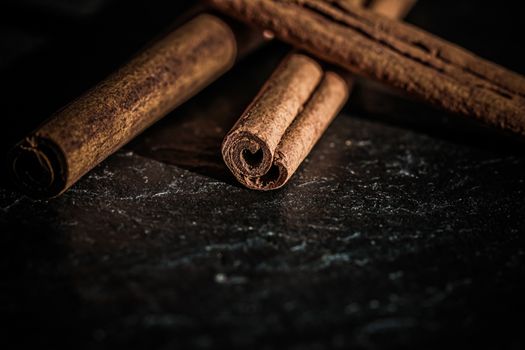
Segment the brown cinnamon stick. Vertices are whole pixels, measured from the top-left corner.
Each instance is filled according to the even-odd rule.
[[[315,91],[311,89],[312,79],[312,71],[316,66],[314,62],[299,54],[290,54],[280,65],[236,124],[225,138],[222,147],[223,159],[238,181],[249,188],[257,190],[270,190],[282,187],[291,177],[319,139],[346,101],[353,83],[349,74],[340,75],[330,71],[326,72]],[[370,6],[374,10],[378,9],[384,16],[397,17],[404,16],[416,1],[413,0],[374,0]],[[305,75],[310,78],[303,81]],[[353,5],[360,1],[354,0]],[[295,80],[288,77],[295,76]],[[310,90],[312,94],[305,94]]]
[[[286,57],[272,75],[232,129],[226,136],[222,145],[222,155],[226,164],[241,183],[250,188],[257,189],[270,189],[278,187],[284,183],[293,171],[288,171],[284,166],[279,166],[275,161],[281,157],[276,152],[277,147],[289,126],[303,108],[304,103],[311,95],[323,77],[323,72],[319,64],[312,59],[304,55],[293,53]],[[296,140],[299,144],[302,140]]]
[[[400,89],[455,113],[473,117],[490,125],[525,135],[525,79],[520,75],[478,57],[463,49],[413,26],[387,18],[350,4],[343,0],[207,0],[215,7],[248,23],[273,32],[279,38],[320,58],[349,70],[354,73],[373,78]]]
[[[243,50],[231,29],[224,21],[212,15],[202,14],[183,25],[134,58],[129,63],[79,98],[55,114],[34,132],[19,143],[11,153],[13,177],[23,190],[34,197],[51,197],[60,194],[72,185],[83,175],[146,128],[202,89],[232,66],[236,58],[237,52]],[[251,46],[253,40],[244,41]]]
[[[404,18],[415,4],[418,0],[398,0],[400,1],[392,0],[373,0],[370,8],[373,12],[386,17],[393,19],[400,19]]]

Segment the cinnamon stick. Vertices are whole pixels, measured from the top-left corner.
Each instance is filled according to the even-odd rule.
[[[238,181],[248,188],[258,190],[272,190],[282,187],[291,177],[319,139],[346,101],[353,82],[349,74],[340,75],[331,71],[325,72],[324,76],[315,90],[311,89],[312,84],[317,78],[317,65],[305,56],[293,53],[286,57],[263,87],[257,96],[225,138],[222,147],[223,159]],[[380,10],[384,16],[397,17],[404,16],[416,1],[413,0],[374,0],[371,5],[372,10]],[[360,1],[354,0],[353,5]]]
[[[394,0],[374,0],[371,5],[370,8],[373,12],[386,17],[393,19],[400,19],[404,18],[415,4],[418,0],[402,0],[398,1]]]
[[[354,73],[366,76],[400,89],[452,112],[472,117],[495,127],[525,135],[525,79],[520,75],[476,56],[472,53],[413,26],[387,18],[340,0],[207,0],[216,8],[248,23],[273,32],[277,37],[322,59],[342,67]]]
[[[253,101],[223,141],[222,150],[223,159],[234,175],[241,183],[250,188],[263,190],[277,188],[283,185],[295,169],[287,169],[288,161],[280,162],[282,153],[276,152],[285,133],[323,77],[323,72],[319,64],[312,59],[302,54],[292,53],[285,58],[267,81]],[[294,143],[301,144],[305,149],[307,140],[301,138],[301,135],[293,134]],[[301,157],[292,152],[292,159]],[[340,91],[345,94],[346,88],[341,86]]]
[[[35,131],[20,142],[11,153],[13,177],[23,190],[34,197],[53,197],[63,192],[76,182],[79,178],[146,128],[205,87],[233,65],[238,51],[243,51],[245,45],[239,46],[238,41],[251,46],[254,40],[243,40],[245,32],[237,39],[230,26],[216,16],[201,14],[175,30],[133,59],[126,65],[76,100],[55,114]]]

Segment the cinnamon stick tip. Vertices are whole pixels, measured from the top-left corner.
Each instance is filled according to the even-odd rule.
[[[339,71],[341,72],[333,71],[325,71],[324,79],[334,86],[340,91],[344,92],[346,96],[344,100],[346,101],[346,99],[350,93],[353,84],[353,80],[351,75],[347,72]]]
[[[8,156],[9,167],[12,179],[21,191],[34,198],[50,198],[58,196],[66,189],[67,167],[64,155],[60,149],[53,141],[36,135],[32,135],[24,139],[12,148]]]
[[[221,27],[230,38],[231,39],[226,41],[233,44],[232,47],[233,52],[232,57],[229,63],[230,68],[233,66],[238,55],[237,38],[233,30],[229,24],[219,17],[215,15],[207,13],[201,13],[197,18],[204,22],[211,22],[216,24]]]
[[[290,59],[293,59],[297,61],[303,61],[308,64],[314,67],[314,68],[320,75],[323,73],[323,69],[321,65],[317,60],[313,58],[306,54],[298,52],[294,52],[293,54],[289,55]]]

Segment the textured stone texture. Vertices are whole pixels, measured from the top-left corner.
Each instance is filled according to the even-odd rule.
[[[427,344],[485,340],[490,334],[480,333],[487,328],[503,339],[493,339],[506,343],[523,341],[512,316],[520,316],[523,309],[524,242],[523,229],[525,158],[483,151],[376,123],[343,116],[337,119],[289,186],[275,193],[261,194],[121,150],[58,200],[38,203],[8,191],[1,191],[2,223],[3,311],[12,322],[11,326],[34,329],[36,339],[53,339],[58,342],[86,339],[91,347],[100,344],[185,344],[197,347],[220,344],[249,345],[292,344],[300,346],[310,343],[396,346],[421,341]]]
[[[449,348],[467,344],[493,348],[523,348],[522,320],[525,290],[525,162],[523,144],[392,94],[374,85],[358,85],[348,107],[339,115],[287,186],[273,193],[257,193],[237,186],[220,160],[220,141],[288,48],[272,46],[255,59],[250,59],[88,174],[59,199],[35,202],[9,188],[4,180],[0,187],[0,312],[6,325],[0,342],[67,345],[71,348],[172,348],[178,345],[204,349],[214,346],[262,348],[285,347],[296,349],[360,348]],[[409,20],[522,72],[525,54],[511,43],[506,55],[500,39],[483,30],[483,10],[497,17],[511,37],[512,20],[522,12],[484,6],[476,2],[434,2],[422,0]],[[28,76],[14,68],[5,78],[35,79],[26,92],[35,98],[31,104],[19,103],[17,83],[2,102],[8,112],[20,107],[18,117],[37,118],[35,111],[51,109],[71,99],[64,89],[78,83],[77,92],[92,84],[85,71],[76,76],[58,75],[55,91],[35,90],[49,72]],[[116,54],[107,62],[94,53],[93,61],[108,71],[123,58]],[[451,9],[454,14],[443,27],[443,8]],[[473,6],[479,6],[479,17],[472,17]],[[213,128],[197,129],[199,124],[208,123]],[[144,11],[139,11],[129,18],[142,18]],[[462,22],[466,17],[473,20],[467,27]],[[122,42],[117,50],[130,49]],[[99,54],[109,60],[107,50]],[[20,65],[30,59],[17,59]]]

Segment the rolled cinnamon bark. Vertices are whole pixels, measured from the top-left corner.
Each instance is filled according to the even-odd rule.
[[[327,71],[315,90],[310,89],[313,80],[304,81],[308,88],[296,93],[297,86],[289,86],[293,81],[289,79],[283,79],[282,76],[311,76],[314,64],[303,55],[291,54],[281,64],[267,82],[258,95],[225,138],[222,147],[223,159],[238,181],[248,188],[258,190],[272,190],[282,187],[291,177],[319,139],[346,101],[353,83],[350,74]],[[404,16],[414,4],[415,0],[374,0],[370,6],[372,10],[378,9],[382,14],[393,18]],[[354,0],[352,4],[358,4],[360,0]],[[279,108],[272,106],[275,100]],[[292,59],[300,63],[291,64]],[[311,90],[311,95],[305,94]]]
[[[79,178],[146,128],[202,89],[230,68],[235,61],[238,49],[236,38],[229,25],[217,17],[207,14],[201,14],[174,31],[137,56],[122,68],[50,118],[34,132],[19,143],[11,153],[13,177],[23,190],[34,197],[52,197],[60,194],[76,182]]]
[[[263,176],[254,179],[250,178],[245,179],[249,188],[264,190],[268,190],[280,188],[288,181],[308,154],[347,100],[349,92],[349,85],[340,75],[334,72],[329,71],[324,74],[323,79],[314,93],[308,101],[303,110],[296,118],[283,136],[274,156],[273,168]]]
[[[216,8],[245,22],[273,32],[275,36],[326,61],[340,66],[356,74],[364,75],[405,91],[454,113],[472,117],[498,128],[525,135],[525,77],[478,57],[463,49],[413,26],[386,18],[356,6],[349,5],[343,0],[207,0]]]
[[[238,180],[249,187],[259,188],[258,185],[249,186],[257,183],[256,179],[268,173],[272,167],[276,149],[284,134],[320,81],[323,73],[321,67],[312,59],[302,54],[292,53],[286,57],[265,84],[257,96],[225,138],[222,147],[223,158]]]

